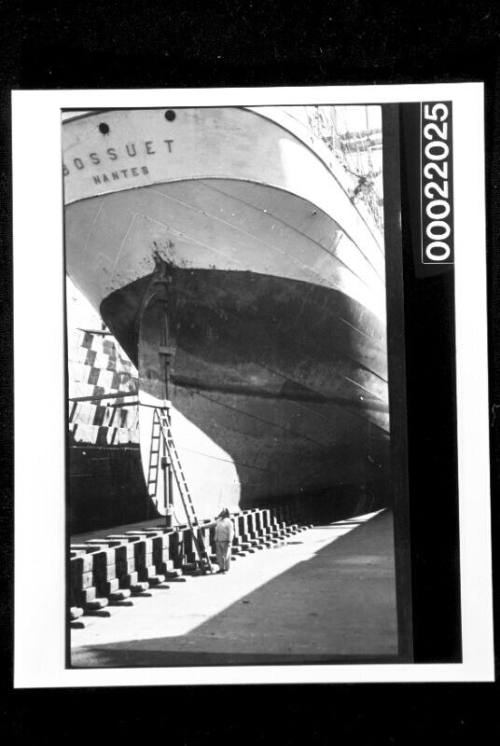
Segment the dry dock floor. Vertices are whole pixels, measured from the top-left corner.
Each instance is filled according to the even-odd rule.
[[[134,598],[134,607],[113,607],[111,618],[86,617],[86,628],[71,630],[71,665],[75,667],[121,667],[336,662],[363,660],[391,660],[397,655],[397,626],[392,514],[388,510],[377,513],[315,527],[291,537],[286,544],[237,558],[226,575],[188,577],[185,583],[171,583],[168,589],[153,589],[150,596]]]

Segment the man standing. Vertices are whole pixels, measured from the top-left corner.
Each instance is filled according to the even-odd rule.
[[[233,524],[230,518],[230,514],[228,509],[224,509],[218,516],[215,531],[215,537],[217,561],[219,568],[218,573],[224,573],[230,569],[231,552],[234,529]]]

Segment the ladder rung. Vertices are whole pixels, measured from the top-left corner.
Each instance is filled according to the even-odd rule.
[[[200,527],[194,504],[192,500],[188,485],[175,444],[171,428],[170,418],[165,410],[160,408],[154,408],[153,426],[159,425],[161,432],[156,436],[152,434],[152,440],[159,440],[162,435],[175,477],[177,485],[191,531],[195,547],[201,563],[205,562],[210,571],[212,567],[209,556],[202,537],[197,531]],[[159,455],[159,448],[154,450],[151,448],[149,472],[158,472],[159,462],[153,463],[153,455]],[[157,483],[157,478],[149,481],[147,485]]]

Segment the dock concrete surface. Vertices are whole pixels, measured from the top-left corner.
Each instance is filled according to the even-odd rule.
[[[228,573],[189,577],[186,582],[155,590],[147,597],[135,597],[133,608],[114,608],[111,618],[92,618],[84,629],[71,630],[71,667],[138,667],[239,665],[395,661],[398,653],[393,521],[391,511],[384,511],[307,529],[280,546],[235,558]]]

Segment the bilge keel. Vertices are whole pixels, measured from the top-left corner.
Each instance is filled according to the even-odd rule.
[[[387,505],[389,470],[389,429],[385,303],[385,264],[383,242],[375,224],[366,219],[346,185],[341,166],[327,146],[288,109],[228,107],[98,111],[70,117],[63,123],[63,154],[66,266],[68,275],[91,303],[137,368],[140,446],[145,482],[151,481],[152,424],[154,407],[170,401],[172,426],[183,467],[199,516],[212,518],[224,505],[234,510],[286,501],[331,520],[365,512]],[[170,502],[182,518],[175,490],[161,470],[150,494],[154,507],[162,514]]]

